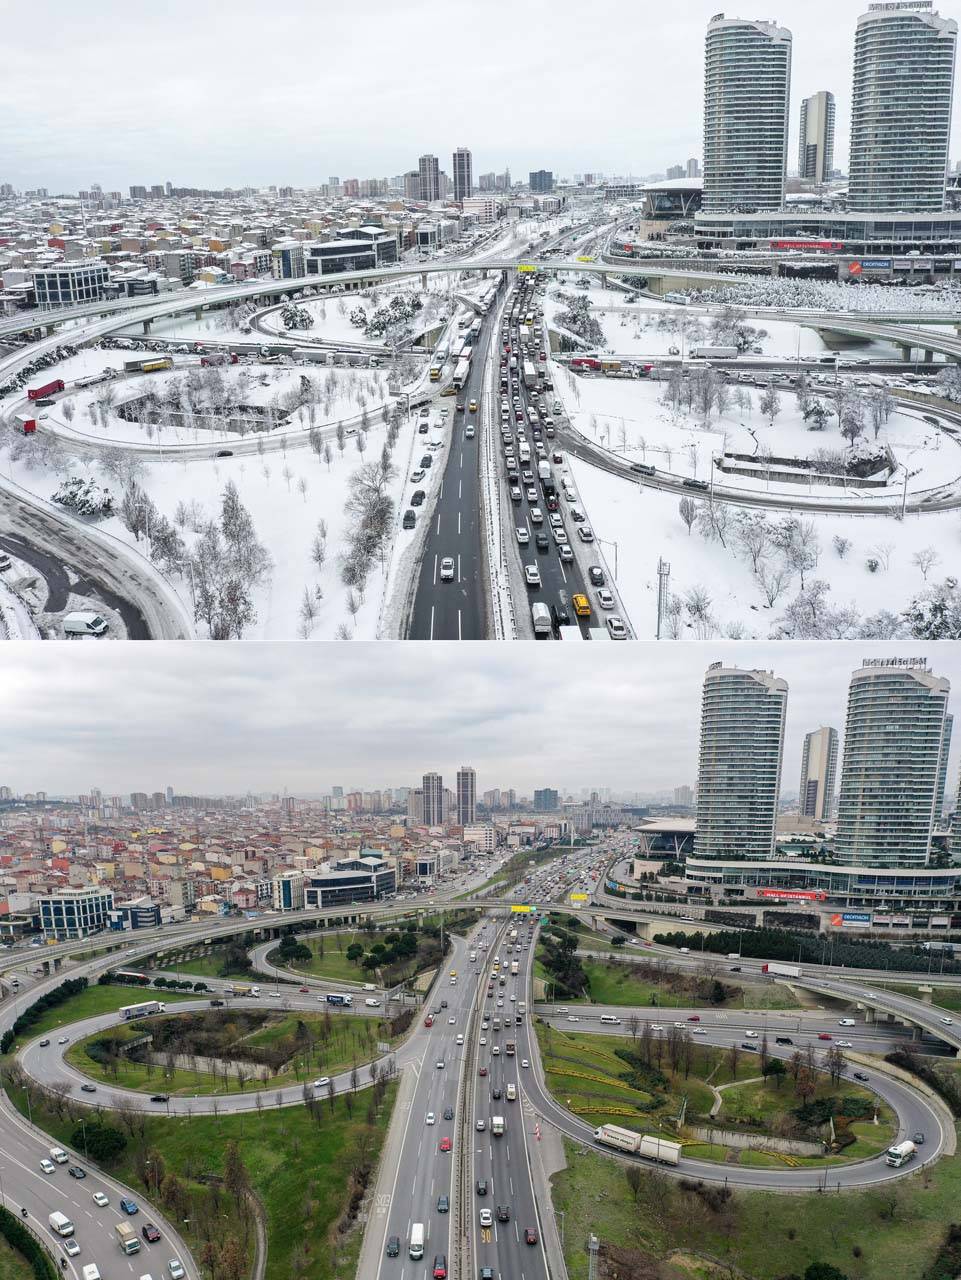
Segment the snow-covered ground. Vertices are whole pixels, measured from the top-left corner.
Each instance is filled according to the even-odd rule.
[[[823,399],[832,416],[824,431],[812,431],[804,421],[792,390],[779,392],[780,410],[772,426],[760,410],[762,390],[746,384],[730,388],[730,402],[722,414],[713,411],[707,424],[686,410],[675,412],[663,402],[667,388],[666,382],[581,376],[555,365],[555,386],[573,426],[590,441],[604,446],[630,461],[644,462],[683,478],[709,479],[712,458],[727,452],[757,457],[812,458],[822,451],[837,453],[848,447],[840,435],[831,399]],[[922,408],[897,408],[878,432],[876,444],[890,447],[898,464],[909,469],[909,495],[954,482],[961,490],[961,443],[957,436],[943,432],[924,420]],[[860,495],[876,498],[886,490],[836,487],[818,483],[815,475],[803,486],[787,481],[715,474],[715,482],[730,487],[786,495],[850,497],[855,506]],[[893,501],[901,498],[904,471],[898,471],[887,487]],[[872,426],[866,421],[864,438],[869,445],[876,442]]]
[[[731,528],[725,535],[727,546],[703,536],[696,525],[690,534],[680,515],[678,496],[643,488],[574,458],[569,465],[586,512],[598,538],[617,545],[617,553],[606,547],[608,565],[618,564],[617,583],[637,638],[654,639],[656,629],[659,558],[670,564],[670,590],[682,603],[676,638],[707,639],[717,636],[762,640],[776,633],[780,618],[801,589],[799,573],[787,573],[773,607],[768,606],[764,586],[753,572],[749,554],[739,549],[736,528],[739,508],[730,508]],[[816,566],[805,574],[805,586],[820,579],[829,585],[828,603],[835,608],[852,606],[862,620],[840,629],[839,638],[856,638],[864,621],[886,611],[896,615],[927,585],[914,556],[932,550],[939,558],[929,567],[928,582],[942,581],[961,552],[957,512],[908,517],[902,522],[876,517],[820,515],[814,521],[819,554]],[[771,592],[777,589],[776,575],[783,572],[780,557],[772,550],[765,571]],[[695,593],[701,591],[709,598],[709,621],[703,621]],[[783,513],[772,512],[767,518],[773,529],[784,517]],[[835,548],[834,539],[847,541],[842,559]],[[688,599],[695,605],[694,615],[686,605]]]
[[[812,308],[835,311],[868,312],[956,312],[961,310],[961,287],[945,284],[935,287],[886,286],[864,282],[852,286],[835,282],[766,277],[748,282],[681,290],[690,298],[707,302],[727,302],[741,305],[795,309]]]

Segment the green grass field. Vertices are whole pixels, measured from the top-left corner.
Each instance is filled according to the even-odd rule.
[[[323,1013],[294,1013],[281,1017],[278,1012],[265,1027],[247,1036],[245,1043],[254,1046],[269,1046],[293,1032],[298,1022],[304,1022],[313,1032],[313,1043],[306,1045],[286,1069],[263,1077],[262,1070],[251,1063],[250,1077],[241,1083],[240,1078],[137,1062],[120,1057],[114,1067],[88,1057],[87,1046],[99,1036],[88,1037],[70,1046],[65,1056],[73,1066],[94,1080],[144,1092],[153,1092],[162,1087],[164,1092],[184,1096],[201,1096],[275,1089],[311,1080],[320,1075],[333,1075],[373,1058],[377,1040],[390,1040],[386,1025],[366,1017],[337,1014],[326,1019]],[[119,1029],[125,1039],[135,1039],[143,1033],[144,1023],[127,1024]],[[326,1020],[329,1033],[326,1043],[321,1040]]]
[[[11,1247],[4,1238],[0,1237],[0,1280],[34,1280],[34,1273],[32,1268],[23,1256]]]
[[[633,976],[630,965],[583,959],[582,966],[590,981],[591,999],[574,1001],[569,1003],[647,1006],[655,1005],[667,1008],[713,1007],[710,1002],[687,991],[672,991],[668,982],[652,982]],[[797,1007],[797,1002],[790,991],[777,985],[745,988],[735,997],[719,1007],[726,1009],[789,1009]]]
[[[663,1175],[644,1173],[636,1205],[621,1168],[598,1154],[566,1141],[568,1168],[553,1177],[553,1204],[565,1214],[566,1258],[571,1280],[587,1280],[587,1256],[583,1242],[592,1231],[606,1244],[634,1249],[642,1256],[663,1260],[672,1249],[706,1254],[740,1270],[736,1274],[759,1280],[802,1274],[811,1262],[826,1261],[856,1280],[921,1280],[951,1221],[957,1221],[961,1193],[961,1159],[944,1159],[930,1170],[899,1181],[895,1190],[796,1195],[736,1191],[727,1208],[715,1213]],[[726,1265],[717,1271],[688,1268],[664,1272],[665,1276],[732,1275]],[[702,1154],[702,1148],[685,1148],[689,1154]]]
[[[949,987],[933,986],[933,1003],[954,1012],[961,1012],[961,987]],[[917,999],[921,998],[918,992],[918,984],[911,985],[886,982],[879,982],[875,980],[872,985]]]
[[[93,985],[60,1006],[46,1011],[28,1031],[19,1036],[11,1052],[20,1047],[26,1040],[55,1031],[76,1021],[99,1014],[113,1011],[123,1006],[139,1003],[155,997],[166,1003],[172,1003],[187,999],[197,999],[196,995],[145,990],[139,987],[112,985]]]
[[[304,1106],[281,1109],[270,1108],[240,1116],[194,1116],[187,1119],[147,1118],[144,1142],[155,1168],[154,1153],[180,1182],[186,1203],[168,1209],[187,1221],[182,1231],[198,1258],[209,1240],[218,1245],[232,1237],[242,1241],[247,1223],[244,1276],[249,1273],[253,1243],[246,1212],[221,1188],[209,1185],[210,1176],[223,1175],[226,1144],[236,1142],[250,1177],[250,1183],[265,1207],[268,1231],[267,1280],[335,1280],[353,1274],[361,1237],[359,1227],[344,1236],[335,1228],[345,1209],[353,1171],[361,1164],[376,1163],[397,1089],[391,1084],[378,1115],[367,1118],[374,1092],[367,1090],[352,1099],[352,1116],[344,1097],[316,1106],[313,1119]],[[145,1189],[133,1142],[109,1171],[132,1187]],[[33,1119],[57,1140],[68,1142],[73,1125],[33,1106]],[[22,1090],[10,1090],[20,1110],[26,1111]]]

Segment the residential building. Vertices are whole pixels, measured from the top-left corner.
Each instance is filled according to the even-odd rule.
[[[464,827],[463,838],[464,843],[474,846],[479,851],[492,854],[497,848],[497,829],[490,823],[478,823]]]
[[[953,727],[953,714],[946,714],[941,757],[939,765],[937,790],[935,802],[935,822],[939,821],[944,813],[944,806],[947,778],[947,773]]]
[[[852,676],[849,688],[835,846],[838,860],[844,864],[877,867],[923,867],[928,863],[945,742],[949,681],[931,674],[925,659],[868,659]]]
[[[779,797],[788,683],[764,671],[739,669],[716,662],[706,672],[702,697],[696,815],[695,853],[703,857],[772,858]]]
[[[693,788],[688,785],[682,785],[674,788],[674,802],[677,807],[689,808],[693,807],[695,795]]]
[[[529,176],[529,185],[531,193],[550,193],[553,189],[554,182],[552,171],[540,170],[538,171],[530,171]]]
[[[703,208],[707,211],[737,209],[778,209],[783,203],[786,173],[792,45],[791,32],[771,22],[728,19],[719,13],[708,23],[705,54],[704,107],[704,167]]]
[[[278,279],[297,278],[302,277],[306,274],[305,267],[304,245],[301,241],[293,240],[286,240],[273,245],[271,249],[273,277]]]
[[[832,815],[835,792],[839,739],[837,730],[831,727],[822,727],[805,735],[803,747],[801,774],[799,790],[799,815],[821,821],[827,821]]]
[[[442,776],[438,773],[430,772],[424,774],[422,783],[423,801],[423,823],[428,826],[442,826],[444,819],[444,792]]]
[[[463,201],[472,194],[472,155],[469,149],[460,146],[453,154],[453,193],[455,201]]]
[[[493,198],[485,196],[472,196],[464,199],[462,203],[462,211],[465,216],[473,216],[481,224],[485,225],[493,223],[497,218],[498,204]]]
[[[876,3],[858,18],[855,38],[848,196],[848,209],[857,212],[939,212],[944,209],[958,28],[954,20],[941,18],[928,0],[912,0],[908,3]]]
[[[283,911],[292,911],[304,909],[304,895],[305,877],[303,871],[284,871],[273,877],[271,883],[271,903],[274,910]]]
[[[533,797],[533,806],[536,812],[553,812],[557,810],[558,806],[559,796],[557,790],[548,788],[534,790]]]
[[[475,823],[476,819],[476,772],[471,766],[462,766],[457,773],[457,782],[456,803],[457,825],[467,827]]]
[[[802,180],[821,185],[830,177],[834,167],[834,144],[836,107],[834,95],[827,91],[821,91],[801,101],[800,114],[798,170]]]
[[[437,157],[427,153],[419,158],[418,166],[419,200],[430,203],[440,199],[440,186],[439,167]]]

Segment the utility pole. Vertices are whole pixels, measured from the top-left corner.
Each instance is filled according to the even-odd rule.
[[[599,1248],[599,1239],[595,1234],[590,1234],[588,1240],[588,1280],[597,1280],[597,1260]]]
[[[656,640],[662,639],[662,627],[666,612],[670,573],[670,563],[659,557],[657,570],[658,576],[657,617],[656,634]]]

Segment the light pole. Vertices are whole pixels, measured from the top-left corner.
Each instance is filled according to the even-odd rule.
[[[904,474],[904,480],[899,518],[903,522],[906,512],[907,493],[908,487],[908,472],[907,465],[905,462],[902,466]]]

